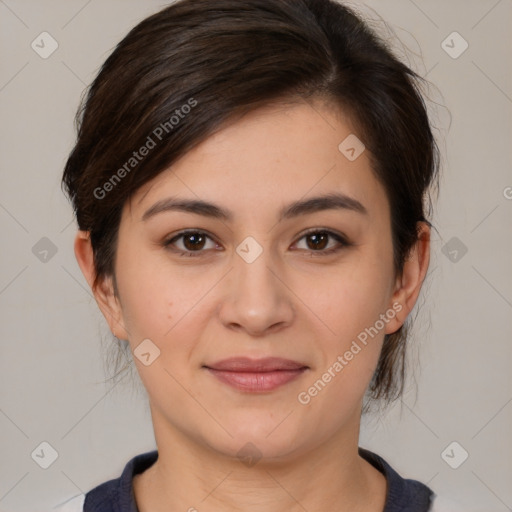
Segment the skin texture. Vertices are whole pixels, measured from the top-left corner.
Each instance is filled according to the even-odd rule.
[[[343,114],[324,104],[300,104],[293,106],[268,105],[224,127],[136,192],[123,209],[115,265],[118,296],[114,294],[112,279],[107,277],[92,291],[114,335],[129,341],[133,351],[145,339],[150,339],[161,352],[149,367],[133,357],[148,394],[159,457],[157,462],[133,481],[140,512],[166,510],[243,511],[383,511],[386,489],[385,477],[357,454],[362,398],[378,362],[384,335],[396,331],[414,306],[429,264],[429,227],[421,222],[419,239],[406,262],[402,276],[395,276],[388,200],[385,191],[372,172],[367,152],[350,162],[337,147],[354,130]],[[219,381],[202,366],[233,356],[262,357],[273,356],[296,360],[309,367],[300,377],[268,393],[241,392]],[[402,308],[307,405],[296,398],[314,384],[365,329],[375,325],[380,315],[394,308]],[[346,194],[364,204],[367,214],[345,209],[329,209],[278,221],[281,208],[295,201],[335,192]],[[231,222],[180,211],[165,211],[142,221],[143,214],[157,202],[170,196],[209,201],[233,212]],[[95,273],[88,233],[78,231],[74,253],[91,287]],[[183,229],[197,229],[209,236],[191,258],[177,253],[195,248],[184,236],[166,248],[165,243]],[[347,247],[330,237],[318,246],[304,233],[311,228],[342,234],[351,242]],[[258,243],[263,252],[249,264],[235,250],[249,235]],[[249,442],[260,459],[252,466],[244,464],[236,453]],[[338,245],[341,250],[323,257],[320,253]]]

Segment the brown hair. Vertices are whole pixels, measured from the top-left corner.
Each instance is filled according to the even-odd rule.
[[[359,16],[342,4],[332,0],[180,0],[144,20],[131,30],[106,60],[88,92],[77,114],[77,141],[65,166],[63,184],[72,203],[80,230],[89,231],[94,254],[96,281],[113,275],[117,235],[123,206],[135,191],[213,133],[245,113],[275,101],[300,102],[312,97],[332,102],[348,115],[370,155],[373,171],[385,188],[390,205],[395,270],[400,273],[409,250],[417,240],[417,222],[426,220],[425,198],[431,211],[429,189],[438,174],[438,151],[420,89],[421,78],[399,59]],[[404,325],[399,331],[386,336],[378,365],[369,388],[373,398],[384,398],[391,402],[403,392],[406,338]]]

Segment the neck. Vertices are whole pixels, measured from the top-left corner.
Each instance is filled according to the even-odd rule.
[[[134,479],[134,490],[140,512],[158,512],[171,509],[193,512],[232,512],[236,510],[251,512],[280,512],[284,510],[292,512],[311,512],[323,510],[381,512],[385,506],[386,482],[382,474],[358,455],[359,420],[350,427],[311,449],[303,449],[300,454],[287,456],[285,460],[268,460],[263,458],[254,463],[227,456],[195,442],[177,430],[169,428],[152,408],[153,421],[159,456],[155,464]]]

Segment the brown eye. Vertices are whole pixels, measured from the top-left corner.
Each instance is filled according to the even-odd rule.
[[[322,232],[317,233],[310,234],[305,237],[305,239],[312,243],[308,243],[309,248],[316,250],[320,250],[325,249],[328,243],[329,237],[328,233]]]
[[[305,247],[298,247],[318,256],[328,255],[351,245],[345,237],[341,235],[328,230],[321,230],[317,229],[315,230],[311,230],[302,236],[300,241],[305,240]]]
[[[185,256],[199,256],[207,250],[205,249],[215,249],[217,245],[211,237],[202,231],[186,231],[180,233],[163,243],[164,247],[168,248],[173,251]],[[206,247],[209,240],[210,242],[210,247]]]
[[[188,233],[183,236],[183,244],[187,250],[191,250],[191,251],[203,248],[206,240],[206,238],[203,234],[199,233]]]

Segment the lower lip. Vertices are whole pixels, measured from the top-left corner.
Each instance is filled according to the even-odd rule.
[[[282,370],[266,372],[245,372],[225,371],[208,368],[209,372],[221,381],[239,390],[249,392],[262,392],[271,391],[283,385],[292,381],[300,376],[307,368],[303,368],[295,370]]]

